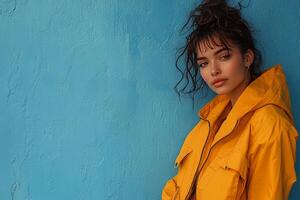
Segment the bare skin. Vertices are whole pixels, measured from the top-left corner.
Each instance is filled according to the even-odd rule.
[[[197,61],[199,65],[199,70],[201,75],[203,79],[207,84],[215,93],[220,94],[225,94],[230,98],[232,106],[234,105],[238,98],[250,82],[250,77],[249,66],[253,63],[254,55],[253,51],[249,49],[243,56],[241,52],[237,45],[230,43],[230,47],[227,49],[223,46],[218,46],[216,45],[211,48],[205,47],[201,42],[197,51]],[[216,85],[212,84],[218,78],[225,79],[224,83],[220,82]],[[217,38],[214,40],[221,44]]]

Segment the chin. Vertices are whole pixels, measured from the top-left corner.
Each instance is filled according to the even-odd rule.
[[[220,95],[229,94],[232,90],[228,88],[224,87],[219,87],[221,88],[213,88],[213,90],[216,94]]]

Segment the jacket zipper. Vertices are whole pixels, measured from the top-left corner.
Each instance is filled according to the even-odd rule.
[[[192,184],[186,197],[185,200],[189,200],[188,199],[190,196],[191,191],[194,186],[195,182],[195,179],[198,178],[198,174],[199,176],[202,169],[209,157],[211,151],[214,146],[230,134],[236,127],[239,122],[239,121],[238,119],[234,127],[230,133],[222,139],[217,142],[213,145],[211,147],[209,150],[209,151],[206,158],[203,163],[202,166],[198,172],[198,169],[201,162],[203,151],[205,148],[207,141],[209,137],[209,135],[208,136],[206,139],[205,144],[203,148],[201,153],[200,160],[197,167],[195,176],[193,178]],[[209,124],[209,133],[210,135],[210,122],[208,120],[204,120],[207,121]]]

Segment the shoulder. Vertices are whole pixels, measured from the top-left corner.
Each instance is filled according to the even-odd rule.
[[[289,120],[289,118],[286,112],[280,107],[274,104],[269,104],[264,106],[260,108],[259,108],[255,111],[254,116],[259,119],[268,119],[273,121],[282,120],[284,119]]]
[[[251,133],[253,138],[256,141],[263,143],[273,141],[282,138],[283,134],[287,135],[288,134],[292,134],[296,137],[298,135],[296,130],[292,122],[289,117],[284,110],[277,106],[272,104],[271,104],[260,108],[256,110],[251,119],[250,122]]]

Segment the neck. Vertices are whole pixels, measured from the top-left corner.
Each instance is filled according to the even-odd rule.
[[[246,88],[250,83],[250,75],[249,73],[246,79],[245,77],[245,80],[236,87],[231,93],[227,94],[227,95],[230,99],[232,108],[236,102],[237,101],[239,97]]]

